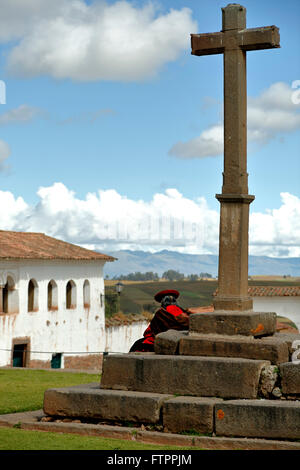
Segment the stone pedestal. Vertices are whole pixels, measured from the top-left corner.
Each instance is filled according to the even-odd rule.
[[[231,436],[298,440],[300,436],[300,365],[285,361],[289,360],[289,344],[294,338],[275,336],[260,338],[223,335],[190,335],[188,331],[182,332],[170,330],[157,336],[155,343],[155,351],[167,351],[174,350],[174,354],[137,353],[123,354],[109,354],[104,361],[102,378],[100,384],[96,383],[59,389],[49,389],[44,394],[44,413],[53,418],[80,419],[87,422],[95,422],[99,420],[108,424],[121,424],[134,426],[151,425],[151,429],[157,429],[172,433],[188,432],[212,435],[222,438]],[[271,393],[275,385],[293,397],[283,395],[283,402],[279,397],[276,401]],[[277,366],[270,363],[279,363],[280,375]],[[298,339],[300,335],[291,335]]]
[[[147,425],[166,432],[177,433],[187,432],[211,434],[218,437],[227,436],[286,439],[300,439],[300,364],[290,363],[292,354],[291,344],[300,338],[300,334],[271,334],[263,336],[204,333],[199,333],[202,315],[194,314],[193,331],[181,331],[169,330],[156,336],[154,353],[109,354],[104,358],[101,382],[67,388],[46,390],[44,397],[44,413],[53,418],[81,419],[89,422],[99,420],[108,424],[120,424],[136,426]],[[232,316],[227,331],[234,332],[237,324],[241,331],[248,331],[249,325],[256,331],[257,325],[255,321],[262,322],[265,328],[264,332],[274,330],[274,313],[252,315],[250,321],[246,314],[243,322],[240,314]],[[207,323],[213,325],[227,325],[218,314]]]

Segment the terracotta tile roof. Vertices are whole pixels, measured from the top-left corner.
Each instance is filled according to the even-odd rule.
[[[250,286],[252,287],[248,287],[248,292],[251,297],[262,296],[300,296],[300,286]]]
[[[53,259],[76,260],[95,260],[114,261],[116,258],[69,243],[48,236],[42,233],[26,232],[6,231],[0,230],[0,259]]]
[[[248,292],[249,296],[253,297],[264,296],[300,296],[300,286],[249,286],[248,288]],[[216,289],[216,290],[213,295],[213,296],[217,296],[218,289]]]

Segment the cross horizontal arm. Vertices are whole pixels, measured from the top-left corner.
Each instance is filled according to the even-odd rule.
[[[266,27],[245,29],[227,32],[220,32],[200,34],[191,34],[191,39],[192,55],[200,56],[205,55],[220,54],[227,50],[240,48],[245,51],[265,49],[276,48],[280,48],[280,38],[279,29],[275,26],[268,26]]]
[[[200,56],[204,55],[219,54],[224,52],[224,34],[221,32],[214,32],[216,33],[200,34],[191,34],[191,46],[192,50],[191,54],[194,55]]]
[[[280,47],[280,36],[279,29],[275,26],[266,26],[268,27],[255,28],[243,30],[238,31],[238,43],[241,48],[246,51],[263,49],[278,48]]]

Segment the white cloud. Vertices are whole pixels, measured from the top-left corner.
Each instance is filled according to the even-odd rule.
[[[268,210],[266,213],[252,213],[251,218],[250,231],[249,235],[250,239],[250,254],[257,255],[263,254],[269,256],[279,256],[283,254],[292,257],[300,257],[300,199],[297,197],[286,192],[281,193],[282,205],[277,209]]]
[[[248,142],[254,144],[261,146],[266,144],[276,136],[295,131],[300,129],[300,106],[293,103],[292,96],[295,90],[290,86],[283,82],[278,82],[273,84],[256,98],[248,97],[248,103],[247,114]],[[223,123],[219,123],[205,130],[197,137],[185,142],[179,142],[173,145],[169,152],[170,155],[182,158],[196,158],[213,157],[223,154]]]
[[[22,38],[25,34],[29,34],[35,24],[41,17],[46,18],[53,18],[65,2],[61,0],[1,0],[0,31],[0,42],[5,42]]]
[[[24,104],[18,107],[5,112],[5,113],[0,114],[0,125],[12,124],[17,123],[26,123],[31,121],[37,116],[44,113],[38,108]]]
[[[23,76],[49,75],[57,79],[70,78],[76,80],[121,80],[125,81],[140,80],[154,76],[162,66],[168,62],[176,60],[184,49],[188,49],[190,32],[198,29],[191,17],[191,10],[187,8],[176,10],[172,9],[167,13],[160,15],[152,2],[140,7],[133,3],[123,0],[108,5],[103,1],[96,1],[90,5],[81,0],[63,0],[52,2],[44,0],[6,0],[0,9],[4,11],[4,19],[0,20],[0,27],[8,19],[12,23],[2,31],[2,39],[19,38],[18,44],[13,47],[8,57],[8,69],[12,74]],[[13,13],[12,5],[20,6],[20,12]],[[29,7],[27,12],[22,2]]]
[[[2,140],[0,140],[0,171],[2,171],[5,167],[5,160],[9,157],[11,152],[10,149],[9,145],[4,141]]]
[[[84,199],[79,199],[74,192],[61,183],[56,183],[49,187],[41,187],[37,193],[39,200],[35,206],[30,206],[21,198],[15,198],[12,193],[0,191],[0,225],[2,229],[13,230],[36,231],[93,249],[108,253],[115,250],[122,249],[157,251],[164,249],[195,254],[218,254],[219,230],[219,212],[209,208],[204,198],[188,199],[172,187],[161,193],[155,194],[150,202],[129,199],[114,190],[100,190],[96,193],[88,193]],[[256,255],[300,257],[300,199],[288,193],[281,193],[282,203],[280,207],[261,213],[250,213],[250,254]]]
[[[50,187],[43,187],[38,190],[39,201],[37,205],[26,210],[20,219],[16,229],[30,231],[44,231],[49,235],[85,245],[91,246],[102,251],[123,248],[136,249],[142,246],[155,251],[168,247],[189,252],[202,249],[206,225],[209,225],[211,232],[217,235],[218,225],[218,216],[215,212],[208,209],[206,202],[202,197],[194,201],[183,197],[176,189],[168,189],[162,194],[155,194],[150,202],[131,200],[113,190],[100,191],[96,194],[89,192],[84,200],[77,199],[75,193],[67,188],[61,183],[56,183]],[[215,249],[213,236],[205,249],[211,251]]]
[[[248,98],[248,102],[251,106],[256,107],[262,107],[265,109],[273,110],[276,109],[291,111],[295,110],[295,104],[292,99],[292,94],[296,91],[292,87],[292,83],[288,85],[284,82],[276,82],[262,92],[260,96],[255,98],[251,97]]]
[[[76,123],[88,123],[92,124],[100,118],[103,117],[111,115],[111,116],[115,114],[115,110],[107,108],[105,109],[99,109],[95,111],[90,111],[78,113],[77,115],[73,115],[59,122],[59,124],[64,125],[66,125]]]
[[[21,197],[15,198],[11,192],[7,191],[0,191],[0,224],[1,230],[15,230],[19,223],[19,220],[23,220],[24,217],[28,208],[28,206],[25,202]]]
[[[182,158],[189,158],[210,157],[217,156],[223,153],[223,126],[219,124],[211,127],[203,131],[200,136],[190,140],[186,142],[179,142],[174,145],[169,151],[169,155],[176,156]]]

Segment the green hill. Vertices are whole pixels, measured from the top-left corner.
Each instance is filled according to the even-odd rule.
[[[217,286],[217,281],[208,281],[203,280],[199,281],[181,281],[169,282],[170,281],[139,282],[127,283],[123,280],[124,288],[120,296],[120,309],[124,314],[137,313],[141,313],[143,310],[153,312],[158,308],[159,304],[154,300],[154,296],[158,291],[168,289],[175,289],[180,292],[180,296],[178,300],[179,305],[185,308],[190,307],[196,307],[208,305],[212,304],[213,293]],[[106,290],[108,292],[113,288],[107,285]]]
[[[178,302],[182,307],[187,308],[206,306],[211,305],[213,300],[213,294],[217,287],[217,280],[203,280],[193,281],[183,280],[174,282],[166,281],[134,282],[122,281],[124,287],[120,296],[120,310],[125,314],[139,314],[143,311],[153,312],[158,308],[159,304],[154,300],[154,296],[158,291],[168,289],[175,289],[180,292],[180,296]],[[248,285],[264,286],[271,285],[275,286],[292,285],[299,285],[299,280],[294,282],[286,280],[250,280]],[[112,281],[106,281],[106,292],[115,292]]]

